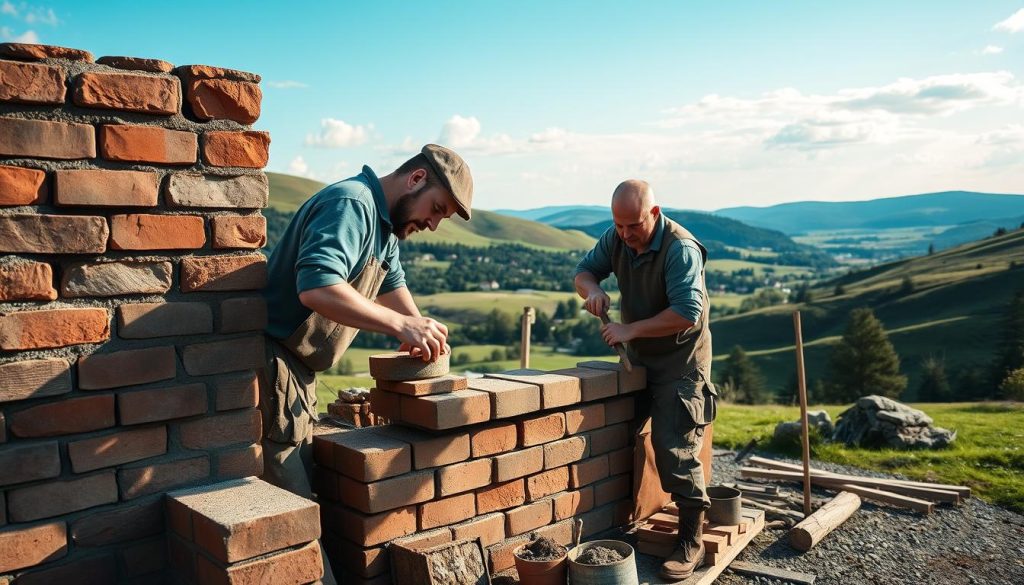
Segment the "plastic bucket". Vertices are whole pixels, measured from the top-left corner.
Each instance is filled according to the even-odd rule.
[[[520,558],[517,554],[513,554],[515,565],[519,578],[520,585],[565,585],[567,568],[565,555],[555,560],[543,561],[528,560]],[[514,553],[521,550],[517,549]]]
[[[708,513],[708,518],[711,523],[722,525],[738,525],[742,521],[741,512],[741,493],[738,489],[722,486],[710,486],[706,491],[711,503]]]
[[[568,569],[569,585],[638,585],[639,581],[634,550],[629,544],[615,540],[597,540],[578,545],[568,552]],[[596,546],[600,546],[615,550],[623,556],[622,560],[606,565],[589,565],[576,562],[577,558],[588,549]]]

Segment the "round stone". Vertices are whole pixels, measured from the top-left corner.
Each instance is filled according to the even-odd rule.
[[[449,373],[450,358],[451,352],[442,354],[436,362],[424,362],[420,356],[413,356],[406,352],[393,352],[369,356],[369,364],[371,376],[376,379],[390,381],[401,381],[418,380],[443,376]]]

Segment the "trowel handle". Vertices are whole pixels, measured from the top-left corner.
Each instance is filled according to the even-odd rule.
[[[632,365],[624,346],[620,343],[616,343],[614,346],[621,360],[626,371],[632,373],[633,370]],[[611,322],[606,310],[599,316],[603,324],[608,324]]]

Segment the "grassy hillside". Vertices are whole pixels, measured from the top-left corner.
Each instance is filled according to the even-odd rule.
[[[947,373],[955,373],[958,368],[971,365],[988,366],[992,361],[1002,313],[1015,291],[1024,288],[1024,229],[926,256],[883,265],[834,280],[812,290],[813,299],[810,304],[777,306],[717,319],[712,324],[716,359],[723,359],[734,345],[740,345],[753,355],[772,388],[785,388],[794,372],[792,310],[801,309],[808,381],[823,376],[831,346],[841,337],[851,308],[870,307],[884,324],[902,360],[902,370],[911,377],[905,399],[915,399],[920,361],[930,355],[945,357]],[[899,293],[903,278],[908,276],[914,281],[914,291],[908,294]],[[842,284],[845,290],[843,295],[834,295],[835,284]]]
[[[324,184],[317,181],[301,177],[277,173],[267,172],[270,188],[270,207],[283,211],[292,212],[296,211],[302,203],[322,188]]]

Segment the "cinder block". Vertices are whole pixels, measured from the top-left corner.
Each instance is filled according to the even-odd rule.
[[[558,412],[551,414],[523,419],[517,422],[517,426],[519,434],[519,446],[526,447],[546,443],[565,437],[566,426],[564,413]]]
[[[479,378],[469,381],[469,389],[486,392],[490,396],[493,418],[497,419],[506,418],[538,411],[541,407],[540,386],[496,378]]]
[[[544,461],[545,451],[543,446],[536,446],[530,448],[522,449],[509,453],[498,455],[493,457],[495,477],[495,482],[504,482],[536,473],[544,469]]]
[[[590,404],[575,408],[569,409],[565,411],[567,433],[571,435],[588,431],[605,426],[605,405],[600,403],[595,404]]]
[[[581,387],[581,401],[586,402],[607,398],[618,394],[618,379],[615,372],[586,368],[577,367],[552,371],[551,373],[579,378]]]
[[[433,434],[395,425],[374,427],[381,434],[409,444],[412,448],[413,468],[418,469],[424,469],[452,464],[467,460],[470,456],[470,439],[468,433],[452,431],[441,434]]]
[[[400,381],[376,380],[377,388],[389,392],[417,396],[448,393],[466,389],[468,385],[468,379],[463,376],[448,374],[438,377],[416,380]]]
[[[580,489],[558,493],[553,496],[553,518],[557,521],[571,518],[575,516],[586,512],[592,509],[594,505],[594,495],[592,486],[587,486]]]
[[[418,507],[419,529],[426,530],[459,522],[472,518],[476,513],[475,495],[471,493],[465,493],[423,503]]]
[[[0,551],[4,552],[0,557],[0,572],[6,573],[62,558],[67,554],[68,546],[66,527],[65,522],[52,522],[38,525],[21,527],[11,527],[0,530]]]
[[[461,540],[479,537],[485,547],[495,544],[506,538],[504,513],[496,512],[496,513],[481,515],[469,521],[451,526],[453,540]]]
[[[346,506],[330,502],[321,502],[321,520],[325,528],[360,546],[367,547],[389,542],[395,539],[416,533],[417,528],[417,506],[409,506],[371,515],[363,514]]]
[[[506,512],[506,533],[514,536],[526,533],[549,523],[552,518],[552,500],[548,498],[527,504]]]
[[[624,394],[638,391],[647,388],[646,370],[643,366],[635,365],[632,366],[632,372],[626,372],[621,363],[595,360],[593,361],[585,361],[577,363],[577,367],[595,369],[607,371],[615,371],[618,375],[618,394]]]
[[[626,423],[620,423],[618,424],[597,429],[589,433],[590,445],[590,452],[592,456],[601,454],[626,447],[629,443],[629,435]]]
[[[432,500],[435,494],[434,473],[431,469],[409,473],[371,483],[362,483],[342,475],[338,475],[338,484],[342,501],[362,512],[371,514]]]
[[[314,453],[329,453],[329,456],[316,456],[317,463],[362,482],[371,482],[403,474],[412,470],[412,446],[372,427],[345,432],[335,432],[314,435]]]
[[[541,404],[543,409],[548,409],[571,405],[580,402],[581,398],[580,382],[578,378],[550,373],[532,369],[519,369],[493,374],[486,374],[486,377],[514,381],[538,386],[541,390]]]
[[[464,390],[445,394],[422,396],[402,396],[401,407],[401,421],[431,430],[446,430],[488,421],[491,417],[490,397],[487,393],[470,390]]]
[[[436,470],[438,495],[446,496],[471,490],[489,485],[492,481],[493,469],[493,461],[490,457],[449,465]]]
[[[556,493],[566,491],[569,487],[569,467],[560,467],[543,472],[526,478],[526,488],[527,496],[529,501],[535,501]]]
[[[513,450],[518,446],[518,431],[515,423],[500,423],[476,428],[470,431],[471,449],[471,456],[475,458],[492,455]]]
[[[526,500],[526,496],[524,480],[518,479],[509,482],[494,484],[476,491],[477,505],[477,513],[481,515],[522,505]]]
[[[573,436],[567,438],[551,442],[543,445],[544,453],[544,470],[565,466],[581,460],[589,456],[589,446],[586,436]]]
[[[598,481],[608,477],[608,459],[606,454],[600,456],[591,458],[578,463],[575,463],[570,466],[570,487],[575,489]]]

